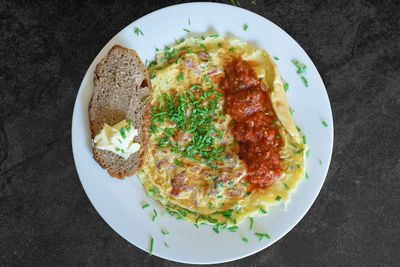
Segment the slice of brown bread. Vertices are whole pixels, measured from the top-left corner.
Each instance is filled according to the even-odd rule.
[[[89,121],[92,140],[101,131],[105,122],[111,126],[125,119],[132,120],[133,127],[138,129],[139,135],[134,141],[140,143],[141,147],[139,152],[131,154],[127,160],[120,156],[110,151],[97,149],[95,143],[93,147],[94,158],[102,167],[108,171],[111,176],[122,179],[125,177],[134,175],[141,167],[143,163],[149,135],[150,113],[150,101],[143,103],[146,98],[150,96],[151,92],[151,83],[145,66],[135,51],[118,45],[115,45],[109,52],[106,58],[103,58],[97,66],[95,71],[94,84],[94,91],[89,104]]]

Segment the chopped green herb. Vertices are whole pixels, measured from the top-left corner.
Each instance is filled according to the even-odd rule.
[[[216,227],[212,228],[218,235],[221,227],[221,225],[219,224],[217,224]]]
[[[254,220],[251,216],[250,218],[249,216],[250,222],[249,230],[252,230],[253,226]]]
[[[217,38],[219,37],[219,34],[213,34],[215,35],[210,35],[210,37]]]
[[[243,242],[248,243],[248,239],[244,237],[242,239]]]
[[[154,213],[153,217],[152,218],[153,223],[154,222],[157,216],[157,213],[155,209],[153,209]]]
[[[189,32],[191,31],[184,28],[183,30],[187,32]]]
[[[278,195],[276,198],[276,200],[278,203],[281,199],[281,196]]]
[[[277,129],[278,127],[275,121],[273,121],[274,124]]]
[[[322,124],[326,127],[328,127],[328,124],[324,121],[322,121]]]
[[[183,163],[177,159],[174,159],[174,162],[181,167],[183,167]]]
[[[274,59],[278,61],[279,59],[279,57],[274,57]]]
[[[301,133],[301,129],[298,127],[296,127],[299,133],[300,131]]]
[[[143,205],[142,208],[143,209],[144,209],[150,206],[150,204],[146,203],[148,204]]]
[[[238,226],[231,226],[233,227],[229,227],[228,230],[231,232],[235,232],[239,229]]]
[[[306,152],[306,157],[308,158],[310,154],[310,150],[309,148]]]
[[[292,63],[298,68],[297,73],[299,74],[306,73],[306,71],[307,67],[303,64],[299,63],[300,62],[296,60],[292,60]]]
[[[179,82],[184,80],[184,73],[181,73],[178,77],[178,82]]]
[[[236,6],[236,2],[235,4],[234,0],[230,0],[233,5]]]
[[[240,4],[239,0],[237,0],[237,5],[240,6]]]
[[[143,33],[139,28],[135,27],[135,31],[134,29],[136,35],[138,36],[139,35],[143,35]]]
[[[246,186],[248,186],[248,184],[249,183],[245,182],[242,181],[241,183]]]
[[[151,238],[150,247],[149,254],[151,257],[153,250],[154,240],[152,236]]]
[[[284,89],[286,93],[288,92],[289,88],[289,84],[287,83],[284,84]]]
[[[123,139],[127,138],[126,137],[126,130],[124,127],[120,129],[120,133]]]
[[[120,148],[116,147],[115,149],[117,152],[120,151]]]
[[[188,25],[191,25],[191,22],[189,17],[188,20]]]
[[[164,245],[168,248],[170,248],[166,242],[164,240]]]
[[[278,135],[275,136],[277,137],[275,138],[280,139],[280,136]]]
[[[149,95],[148,97],[147,97],[141,101],[143,102],[141,103],[145,104],[148,100],[150,97]]]
[[[306,171],[305,175],[306,179],[309,179],[308,173]]]
[[[291,107],[289,108],[291,115],[295,112],[294,109],[292,109]]]
[[[307,136],[303,135],[303,143],[306,144],[306,137]]]
[[[200,44],[201,47],[205,50],[207,50],[207,48],[204,44]]]
[[[262,241],[265,237],[269,239],[270,239],[270,236],[268,234],[264,233],[255,233],[255,235],[259,237],[259,241]]]
[[[243,27],[244,31],[247,31],[248,27],[247,23],[246,25],[245,23]]]
[[[322,161],[320,160],[319,159],[319,164],[322,165]]]
[[[157,76],[153,73],[151,73],[149,77],[150,77],[150,79],[156,78],[154,77]]]
[[[285,183],[284,182],[284,187],[288,190],[291,188]]]
[[[231,51],[235,50],[234,49],[234,47],[232,47],[228,50]]]
[[[209,205],[211,210],[213,210],[213,203],[210,202]]]
[[[222,43],[218,43],[217,45],[218,47],[222,47],[223,44]]]
[[[161,230],[162,234],[164,235],[168,235],[171,234],[167,231],[163,232],[165,231]]]
[[[194,224],[195,227],[198,228],[199,228],[198,224]]]
[[[260,207],[259,209],[259,213],[260,212],[264,214],[267,214],[267,211],[262,207]]]
[[[305,87],[308,87],[308,83],[307,79],[303,76],[301,76],[301,79],[304,81]]]
[[[251,4],[256,5],[256,2],[255,1],[251,1]]]

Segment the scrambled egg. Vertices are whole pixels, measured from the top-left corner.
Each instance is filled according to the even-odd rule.
[[[305,155],[307,148],[295,126],[290,114],[281,78],[275,64],[267,53],[262,49],[256,50],[245,42],[232,38],[228,40],[216,35],[205,38],[191,38],[157,53],[156,60],[150,63],[149,71],[153,90],[151,98],[152,114],[149,143],[144,165],[138,175],[149,194],[162,203],[170,214],[197,223],[201,222],[226,226],[237,224],[247,217],[265,214],[269,205],[288,200],[289,194],[304,175],[305,169]],[[225,99],[219,83],[228,64],[238,57],[257,63],[253,68],[259,78],[263,80],[269,89],[271,102],[279,120],[276,122],[283,144],[280,154],[281,166],[285,174],[271,186],[266,188],[257,188],[245,182],[246,164],[238,157],[239,145],[235,142],[231,131],[232,119],[229,114],[224,114]]]

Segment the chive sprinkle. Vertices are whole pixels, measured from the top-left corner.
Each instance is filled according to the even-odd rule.
[[[251,1],[251,4],[256,5],[256,2],[255,1]]]
[[[217,45],[218,47],[222,47],[222,43],[218,43]]]
[[[183,30],[187,32],[189,32],[191,31],[184,28]]]
[[[210,202],[209,205],[211,210],[213,210],[213,203]]]
[[[306,152],[306,157],[308,158],[310,154],[310,150],[309,148]]]
[[[151,73],[149,77],[150,77],[150,79],[156,78],[154,77],[157,76],[153,73]]]
[[[235,50],[234,49],[234,47],[232,47],[228,50],[231,51]]]
[[[328,127],[328,124],[324,121],[322,121],[322,124],[326,127]]]
[[[252,230],[253,226],[254,220],[251,216],[250,218],[249,216],[250,222],[249,230]]]
[[[229,227],[228,230],[231,232],[235,232],[239,229],[238,226],[231,226],[233,227]]]
[[[320,160],[319,159],[319,164],[322,165],[322,161]]]
[[[154,239],[152,236],[150,244],[150,248],[149,255],[151,256],[153,251]]]
[[[143,32],[137,27],[135,27],[135,31],[134,29],[136,35],[139,36],[139,35],[143,35]]]
[[[147,97],[141,101],[143,102],[141,103],[145,104],[148,100],[150,97],[149,95],[148,97]]]
[[[284,88],[285,92],[287,93],[289,89],[289,84],[287,83],[285,83]]]
[[[306,137],[307,136],[303,135],[303,143],[306,144]]]
[[[300,131],[301,133],[301,129],[298,127],[296,127],[299,133]]]
[[[309,176],[307,172],[305,174],[306,179],[309,179]]]
[[[230,0],[233,5],[236,6],[236,2],[235,4],[234,0]]]
[[[246,25],[245,23],[243,27],[244,31],[247,31],[248,27],[247,23]]]
[[[157,216],[157,213],[155,209],[153,209],[154,213],[154,217],[153,215],[152,220],[154,222]]]
[[[281,196],[278,195],[276,198],[276,200],[278,203],[281,199]]]
[[[168,235],[171,234],[167,231],[164,232],[162,229],[161,232],[163,235]]]
[[[216,35],[210,35],[210,37],[217,38],[219,37],[219,34],[214,34]]]
[[[197,223],[193,225],[196,226],[194,227],[199,228],[199,225]]]
[[[188,20],[188,25],[191,25],[191,22],[189,17]]]
[[[244,237],[242,239],[243,242],[248,243],[248,239]]]
[[[166,242],[164,240],[164,243],[165,247],[170,248]]]
[[[142,208],[143,209],[145,209],[151,205],[147,203],[148,204],[143,205]]]
[[[264,214],[267,214],[267,211],[262,207],[260,207],[259,211]]]
[[[285,183],[284,182],[284,187],[288,190],[291,188]]]
[[[274,57],[274,59],[278,61],[279,59],[279,57]]]
[[[255,233],[255,235],[259,237],[259,241],[262,241],[265,237],[269,239],[270,239],[270,236],[268,234],[264,233]]]
[[[301,79],[304,81],[305,87],[308,87],[308,83],[307,79],[303,76],[301,76]]]
[[[181,73],[178,77],[178,82],[179,82],[184,80],[184,73]]]
[[[183,163],[177,159],[174,159],[174,162],[181,167],[183,167]]]
[[[123,139],[127,138],[126,137],[126,131],[124,127],[120,129],[120,133]]]

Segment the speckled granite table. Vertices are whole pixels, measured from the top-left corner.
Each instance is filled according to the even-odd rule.
[[[82,78],[93,59],[110,38],[129,23],[150,12],[182,1],[163,1],[91,2],[37,1],[0,1],[0,68],[0,266],[33,266],[74,265],[105,266],[180,265],[147,254],[124,240],[103,221],[90,203],[81,186],[73,161],[70,134],[73,105]],[[231,266],[356,265],[363,266],[400,265],[400,44],[400,1],[381,1],[380,5],[367,1],[312,1],[299,3],[258,0],[256,6],[242,0],[240,5],[269,19],[281,27],[300,43],[315,63],[324,81],[331,101],[335,125],[335,142],[331,167],[321,193],[308,213],[298,225],[282,239],[267,249],[247,258],[225,265]]]

